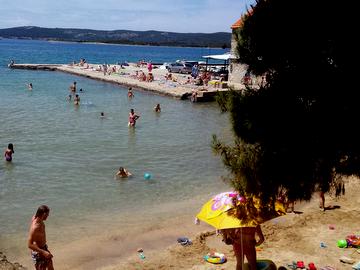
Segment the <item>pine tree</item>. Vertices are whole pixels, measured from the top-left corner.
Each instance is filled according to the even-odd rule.
[[[286,0],[258,0],[242,18],[244,22],[237,35],[238,43],[237,51],[241,62],[248,66],[248,71],[257,76],[266,76],[266,84],[258,88],[248,88],[240,92],[233,91],[218,98],[221,110],[229,113],[234,133],[235,140],[232,145],[225,144],[214,135],[213,146],[215,153],[221,155],[224,163],[231,173],[229,179],[236,190],[249,196],[259,196],[265,201],[274,201],[283,191],[292,200],[309,200],[314,192],[320,189],[325,192],[329,191],[341,175],[360,175],[360,131],[357,125],[360,112],[360,102],[355,71],[358,64],[358,48],[355,48],[355,25],[353,21],[353,8],[334,1]]]

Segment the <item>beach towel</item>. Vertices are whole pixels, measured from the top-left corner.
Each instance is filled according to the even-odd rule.
[[[331,266],[323,266],[325,267],[321,267],[320,270],[335,270],[337,269]]]
[[[351,267],[356,270],[360,270],[360,261],[356,263]]]

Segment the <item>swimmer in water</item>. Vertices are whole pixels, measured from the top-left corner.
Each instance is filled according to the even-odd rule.
[[[128,98],[133,98],[134,96],[133,92],[132,91],[132,87],[129,87],[128,92]]]
[[[154,111],[157,112],[161,112],[161,109],[160,104],[158,104],[154,107]]]
[[[76,92],[76,82],[72,82],[74,83],[69,87],[72,94],[75,94]]]
[[[78,94],[76,94],[74,98],[74,105],[80,105],[80,98]]]
[[[124,168],[122,167],[120,167],[118,171],[115,175],[116,178],[126,178],[132,176],[132,174]]]
[[[66,99],[68,99],[66,100],[70,102],[72,98],[72,97],[71,93],[70,95],[68,95]]]
[[[8,162],[11,162],[12,160],[12,155],[14,152],[14,148],[12,143],[9,143],[7,148],[4,153],[5,160]]]
[[[28,85],[28,89],[31,90],[33,89],[33,87],[32,83],[29,83]]]
[[[101,112],[100,114],[100,118],[103,118],[101,119],[105,118],[105,116],[104,112]]]
[[[136,113],[135,115],[134,109],[131,109],[129,115],[129,119],[128,126],[131,127],[135,127],[136,123],[136,121],[140,116],[139,117]]]

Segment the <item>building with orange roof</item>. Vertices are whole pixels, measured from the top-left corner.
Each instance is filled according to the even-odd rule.
[[[229,87],[231,87],[235,90],[243,89],[244,87],[243,83],[242,83],[244,75],[245,75],[246,71],[246,65],[240,63],[238,59],[231,59],[230,63],[229,64],[229,72],[228,83]],[[242,27],[243,23],[244,15],[242,15],[235,23],[231,25],[232,32],[231,41],[231,49],[230,53],[238,57],[237,46],[237,33],[238,29]]]

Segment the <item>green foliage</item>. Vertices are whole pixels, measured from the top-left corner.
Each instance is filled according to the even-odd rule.
[[[250,89],[218,98],[221,110],[229,112],[236,140],[233,146],[227,145],[215,138],[213,147],[217,154],[221,155],[226,166],[231,170],[233,187],[245,194],[257,195],[267,200],[272,200],[277,197],[280,190],[285,190],[289,198],[309,200],[316,189],[328,191],[340,175],[360,175],[360,133],[357,126],[360,104],[357,87],[355,70],[358,51],[353,40],[354,36],[345,33],[355,33],[351,10],[341,11],[339,4],[331,1],[289,0],[258,0],[251,13],[243,18],[243,26],[238,32],[238,52],[241,62],[247,64],[251,73],[258,75],[266,74],[267,84],[259,89]]]

